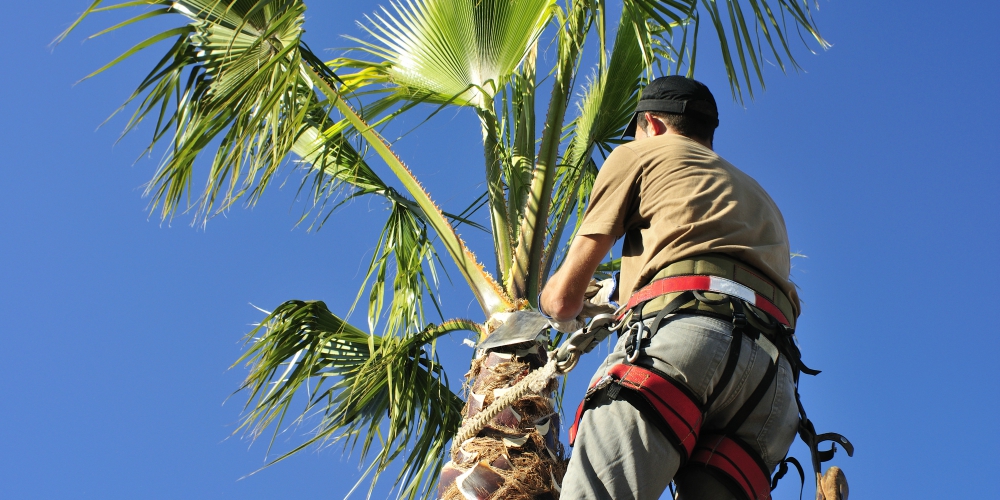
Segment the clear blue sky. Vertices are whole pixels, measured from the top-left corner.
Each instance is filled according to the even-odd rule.
[[[3,54],[2,109],[3,172],[0,182],[0,310],[4,325],[0,353],[0,498],[209,498],[342,497],[359,475],[358,461],[338,446],[307,452],[241,481],[266,461],[265,446],[230,436],[241,414],[242,395],[226,400],[245,372],[227,367],[241,354],[241,338],[262,315],[250,304],[267,309],[291,298],[325,300],[337,314],[347,312],[385,211],[379,203],[364,201],[347,206],[318,234],[293,227],[304,206],[294,201],[299,178],[293,174],[251,211],[239,208],[211,221],[205,230],[190,227],[187,215],[166,224],[148,216],[140,188],[151,176],[158,157],[134,162],[148,138],[148,127],[114,145],[124,120],[96,129],[147,72],[157,53],[75,86],[75,82],[151,32],[148,26],[81,43],[83,36],[109,25],[102,19],[91,21],[53,52],[46,46],[90,1],[11,2],[2,21],[8,48]],[[714,89],[723,106],[716,150],[766,187],[784,212],[794,250],[809,257],[795,260],[793,274],[806,304],[799,329],[807,363],[825,372],[801,384],[806,407],[820,429],[845,433],[858,448],[854,459],[837,456],[850,481],[854,498],[997,498],[991,478],[1000,461],[1000,368],[998,235],[1000,62],[994,47],[1000,7],[984,1],[950,11],[939,2],[823,0],[816,19],[833,49],[814,55],[798,50],[805,72],[785,75],[769,67],[767,91],[742,108],[728,100],[725,79],[712,59],[701,60],[698,77]],[[397,149],[446,208],[464,207],[481,187],[482,163],[478,126],[472,113],[448,111],[400,141]],[[344,46],[339,34],[360,34],[353,21],[376,10],[375,2],[312,2],[306,24],[306,41],[315,49]],[[443,342],[453,381],[458,381],[471,353],[456,336]],[[446,292],[446,314],[476,317],[477,308],[467,294]],[[574,408],[599,355],[572,374],[566,405]],[[279,435],[279,450],[300,442],[307,426]],[[775,498],[797,499],[797,478],[785,480]],[[472,237],[480,255],[489,255],[486,238]],[[807,461],[805,449],[797,444],[792,453]]]

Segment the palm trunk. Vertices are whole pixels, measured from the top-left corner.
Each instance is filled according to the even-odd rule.
[[[438,485],[438,498],[445,500],[477,500],[496,499],[513,500],[558,499],[559,486],[566,469],[563,446],[559,440],[560,421],[552,396],[558,384],[554,379],[541,394],[533,394],[522,398],[505,409],[474,437],[453,448],[451,459],[443,468]],[[489,406],[498,397],[532,371],[544,365],[546,360],[546,347],[537,341],[499,348],[481,355],[475,359],[467,376],[468,400],[464,409],[464,418],[468,419]]]

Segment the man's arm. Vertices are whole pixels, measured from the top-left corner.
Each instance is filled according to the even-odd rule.
[[[547,314],[560,321],[566,321],[577,317],[583,309],[584,294],[598,266],[613,246],[616,239],[609,235],[593,234],[583,236],[577,235],[571,245],[564,262],[557,272],[550,278],[543,290],[540,300],[540,308]]]

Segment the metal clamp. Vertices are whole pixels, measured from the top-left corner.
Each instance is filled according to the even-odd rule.
[[[612,327],[614,320],[614,315],[605,313],[594,316],[588,325],[570,335],[554,353],[560,373],[566,373],[574,368],[582,354],[590,352],[597,345],[609,336],[611,332],[616,329]]]

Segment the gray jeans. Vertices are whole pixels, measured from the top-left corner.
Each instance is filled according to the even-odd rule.
[[[677,498],[687,500],[724,500],[736,498],[721,484],[699,468],[681,468],[681,455],[653,423],[626,401],[616,400],[585,412],[580,424],[574,448],[562,486],[561,499],[658,499],[671,481],[676,481]],[[636,364],[657,369],[684,385],[704,403],[720,379],[732,339],[732,326],[729,322],[704,315],[676,314],[665,319]],[[787,452],[795,436],[798,422],[791,365],[781,356],[776,377],[761,402],[738,429],[736,435],[758,452],[771,471]],[[706,411],[702,432],[722,429],[748,398],[763,377],[771,358],[756,342],[744,336],[737,367],[728,384]],[[625,336],[621,336],[615,348],[595,374],[592,383],[605,375],[607,369],[625,358]]]

